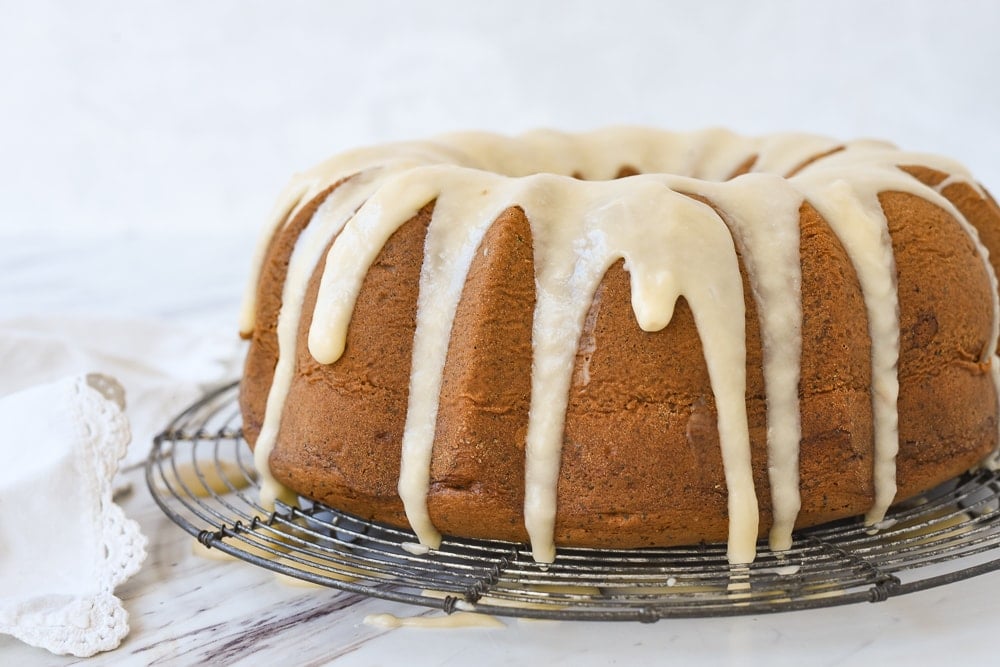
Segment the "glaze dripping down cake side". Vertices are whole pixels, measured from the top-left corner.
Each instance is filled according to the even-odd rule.
[[[473,132],[349,152],[297,177],[281,198],[259,250],[240,328],[250,343],[241,390],[244,432],[254,450],[265,504],[302,495],[370,520],[411,527],[424,545],[436,546],[442,534],[530,542],[537,561],[552,561],[557,545],[630,548],[728,541],[731,561],[749,563],[763,534],[775,550],[789,547],[792,530],[858,514],[876,524],[892,503],[920,493],[992,458],[998,443],[997,285],[991,257],[1000,257],[1000,209],[962,167],[946,158],[906,152],[877,141],[840,142],[806,135],[740,136],[719,129],[686,134],[618,127],[577,136],[542,130],[514,138]]]

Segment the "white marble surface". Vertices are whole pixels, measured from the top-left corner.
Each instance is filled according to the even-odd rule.
[[[1000,3],[910,1],[903,12],[891,3],[744,3],[650,2],[580,3],[570,15],[544,3],[409,3],[233,2],[69,3],[0,1],[0,317],[0,322],[26,315],[137,317],[196,326],[213,335],[231,331],[256,230],[287,174],[346,146],[465,128],[517,131],[540,125],[577,129],[627,121],[681,128],[723,124],[747,132],[793,128],[842,136],[885,136],[909,148],[945,152],[967,162],[985,182],[1000,190],[1000,89],[986,64],[1000,62]],[[504,630],[384,630],[361,624],[371,612],[422,613],[416,609],[336,592],[289,587],[252,566],[195,557],[189,537],[160,514],[134,471],[134,491],[124,505],[150,538],[150,558],[141,573],[119,590],[132,617],[132,632],[120,650],[85,661],[94,664],[316,664],[359,665],[648,664],[751,665],[934,664],[960,657],[965,664],[993,664],[999,573],[880,603],[770,616],[664,621],[652,625],[506,622]],[[74,663],[0,636],[0,665],[60,665]]]
[[[127,513],[138,521],[150,540],[149,559],[139,574],[118,590],[131,616],[132,632],[119,649],[84,661],[57,657],[0,636],[0,662],[11,665],[128,664],[171,665],[175,664],[250,665],[273,663],[305,665],[387,665],[403,663],[418,665],[499,665],[546,664],[559,665],[650,664],[754,665],[931,664],[959,653],[966,664],[993,664],[996,649],[992,637],[1000,585],[999,573],[880,603],[774,615],[711,619],[663,620],[651,625],[620,623],[525,622],[506,618],[502,629],[431,630],[407,628],[387,631],[362,624],[366,614],[388,612],[403,616],[435,612],[346,593],[287,585],[265,571],[240,562],[211,560],[194,554],[192,538],[171,523],[152,502],[138,470],[124,476],[133,483],[133,494],[122,501]]]

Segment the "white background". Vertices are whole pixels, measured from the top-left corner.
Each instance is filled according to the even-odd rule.
[[[747,134],[794,129],[847,138],[873,135],[909,149],[943,153],[966,163],[985,185],[1000,188],[1000,1],[677,2],[345,2],[175,1],[165,2],[0,2],[0,331],[7,317],[110,316],[195,325],[197,331],[235,336],[235,314],[256,235],[278,191],[292,173],[348,147],[464,129],[516,132],[542,126],[573,130],[634,123],[679,130],[722,125]],[[428,662],[495,663],[546,660],[548,664],[647,664],[668,660],[680,664],[848,664],[941,663],[957,654],[990,664],[1000,578],[995,574],[874,605],[771,616],[662,622],[653,627],[600,625],[518,626],[492,635],[392,633],[353,656],[353,664],[394,663],[420,654]],[[143,619],[131,641],[148,640],[150,619]],[[22,654],[46,665],[51,657],[39,651]],[[15,642],[0,639],[0,652],[21,650]],[[166,590],[147,572],[152,591]]]
[[[463,129],[517,132],[537,127],[588,129],[610,124],[639,123],[676,130],[722,125],[747,134],[794,129],[847,138],[870,136],[888,139],[908,149],[944,153],[965,162],[983,182],[1000,190],[1000,5],[994,1],[703,2],[699,1],[503,2],[263,2],[259,1],[69,2],[0,0],[0,229],[46,228],[72,233],[166,230],[254,233],[289,175],[347,147]]]

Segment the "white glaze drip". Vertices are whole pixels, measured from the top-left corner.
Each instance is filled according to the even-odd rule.
[[[425,242],[425,260],[422,267],[413,348],[414,365],[411,373],[406,420],[403,434],[400,476],[398,488],[409,521],[422,544],[435,548],[439,547],[441,536],[430,520],[427,507],[432,449],[437,421],[438,402],[452,325],[469,269],[484,233],[506,206],[504,196],[489,198],[490,188],[481,172],[465,170],[460,176],[443,173],[448,187],[436,198],[434,214]],[[436,182],[431,174],[427,180]]]
[[[871,339],[875,501],[865,518],[869,523],[880,520],[896,495],[895,458],[898,449],[898,428],[897,401],[899,389],[897,371],[899,348],[899,315],[894,258],[884,215],[880,206],[860,198],[847,181],[838,180],[807,191],[808,199],[824,218],[840,240],[854,267],[863,293]]]
[[[768,417],[768,458],[773,512],[772,549],[787,548],[798,508],[798,396],[801,315],[797,209],[806,198],[820,211],[847,249],[862,284],[872,337],[876,499],[867,519],[877,522],[895,495],[895,452],[898,447],[896,362],[900,344],[892,251],[877,194],[889,190],[912,192],[942,207],[963,225],[975,244],[995,287],[996,281],[976,232],[943,196],[898,170],[895,165],[923,164],[952,175],[946,182],[971,182],[962,168],[949,160],[900,152],[878,141],[844,143],[798,134],[747,139],[723,130],[676,133],[616,127],[579,136],[540,130],[515,139],[480,133],[449,135],[436,140],[357,150],[334,159],[296,179],[272,215],[272,233],[327,187],[358,173],[379,171],[370,183],[356,176],[335,190],[300,237],[291,258],[278,324],[279,358],[255,455],[266,500],[281,491],[266,468],[294,367],[296,329],[308,279],[327,245],[337,236],[327,258],[309,336],[310,353],[323,364],[340,357],[354,303],[367,270],[392,232],[428,203],[435,201],[422,270],[399,489],[408,517],[423,544],[435,547],[440,536],[428,517],[426,501],[438,398],[452,322],[471,261],[487,228],[502,210],[516,204],[524,209],[534,237],[537,299],[533,331],[532,395],[526,443],[525,519],[536,560],[551,561],[563,424],[574,360],[592,297],[608,267],[622,257],[630,274],[633,308],[641,328],[654,331],[668,325],[678,296],[689,300],[703,345],[715,398],[729,500],[731,561],[752,561],[758,521],[746,421],[743,293],[733,242],[740,246],[760,320]],[[1000,381],[995,351],[1000,318],[994,289],[993,335],[984,355],[995,383]],[[610,182],[581,182],[566,177],[613,179],[624,166],[649,174]],[[246,298],[242,329],[249,331],[255,291],[253,285]],[[720,184],[742,166],[752,161],[751,174]],[[723,220],[711,208],[677,192],[703,196],[721,211]],[[259,248],[257,274],[267,242]],[[777,177],[800,169],[788,180]]]
[[[771,550],[784,550],[791,546],[794,524],[801,505],[799,491],[799,446],[801,431],[798,393],[800,373],[802,313],[801,308],[801,274],[799,248],[799,212],[802,196],[783,179],[772,174],[751,173],[723,184],[671,178],[669,185],[675,190],[697,194],[709,200],[720,210],[739,248],[758,309],[762,346],[767,415],[768,470],[772,504]],[[784,160],[776,163],[776,168],[784,172],[789,164],[797,165],[804,159],[800,153],[783,151]],[[769,197],[759,197],[760,192],[769,192]]]
[[[254,449],[254,462],[260,476],[262,506],[270,508],[278,498],[288,503],[294,501],[296,495],[281,485],[271,474],[268,461],[276,441],[286,398],[292,382],[295,366],[297,333],[308,283],[317,266],[322,259],[324,250],[350,219],[360,205],[377,191],[380,181],[371,174],[362,173],[346,181],[329,196],[318,209],[309,224],[299,236],[290,259],[282,295],[282,304],[277,323],[278,358],[268,396],[262,425]]]
[[[364,276],[391,235],[404,222],[415,215],[421,208],[434,200],[438,192],[433,183],[425,182],[413,176],[424,171],[415,167],[412,171],[403,171],[383,179],[377,191],[369,197],[345,225],[336,242],[329,249],[310,328],[308,342],[310,352],[319,363],[330,364],[339,359],[343,352],[349,323]]]
[[[364,619],[364,623],[370,626],[391,629],[404,627],[427,628],[505,628],[504,623],[495,617],[479,613],[459,611],[448,615],[426,616],[400,617],[387,613],[369,614]]]
[[[866,515],[866,523],[873,524],[882,519],[896,495],[895,458],[898,451],[898,415],[896,403],[898,397],[899,311],[894,256],[885,216],[878,198],[880,193],[890,191],[912,194],[939,206],[960,224],[973,243],[991,283],[992,301],[992,330],[981,360],[984,364],[992,357],[1000,331],[1000,307],[998,303],[997,280],[977,232],[953,205],[938,192],[899,169],[897,165],[921,164],[952,175],[952,179],[971,179],[960,165],[946,158],[900,151],[875,144],[868,143],[829,157],[790,179],[821,214],[844,246],[857,273],[865,301],[872,348],[872,388],[875,459],[873,470],[875,501]],[[998,375],[992,371],[996,388]]]
[[[294,176],[279,197],[255,248],[250,277],[241,306],[240,317],[240,333],[248,336],[254,328],[256,308],[256,289],[266,252],[271,239],[283,226],[291,222],[303,207],[324,191],[342,180],[371,169],[377,169],[385,173],[393,173],[408,166],[439,163],[464,164],[462,156],[450,147],[432,142],[409,142],[359,149],[338,155],[304,172]]]
[[[735,561],[747,562],[753,558],[758,518],[756,497],[754,493],[745,405],[745,360],[742,281],[729,231],[711,208],[666,188],[655,175],[631,177],[630,197],[622,197],[616,182],[585,183],[552,176],[536,176],[518,198],[532,226],[536,261],[536,304],[533,328],[532,396],[526,441],[525,521],[536,561],[549,563],[555,558],[554,533],[557,484],[564,423],[575,356],[592,297],[608,268],[621,257],[631,277],[632,303],[640,328],[657,332],[670,322],[676,300],[683,295],[690,305],[704,347],[719,416],[718,420],[729,495],[730,527],[730,555]]]

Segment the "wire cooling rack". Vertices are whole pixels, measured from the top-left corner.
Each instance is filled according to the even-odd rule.
[[[320,585],[443,610],[550,619],[654,621],[661,618],[753,614],[878,601],[1000,569],[1000,477],[997,473],[984,471],[964,476],[892,511],[876,532],[857,521],[844,521],[797,533],[791,550],[775,554],[762,545],[753,565],[729,565],[724,545],[628,550],[561,548],[554,564],[535,564],[527,545],[504,542],[445,538],[440,548],[424,553],[411,532],[361,520],[305,499],[296,507],[279,504],[273,512],[260,507],[253,458],[241,434],[236,383],[217,390],[182,413],[155,440],[146,467],[147,482],[154,499],[168,516],[203,544],[259,566]]]

